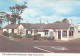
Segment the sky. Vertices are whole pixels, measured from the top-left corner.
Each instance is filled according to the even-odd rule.
[[[80,0],[0,0],[0,11],[4,11],[8,13],[10,13],[9,7],[14,6],[16,5],[14,4],[18,4],[21,5],[25,3],[23,2],[27,2],[27,4],[25,4],[29,7],[28,8],[27,7],[21,15],[22,19],[23,17],[23,21],[20,22],[24,22],[23,23],[28,21],[30,23],[39,23],[41,21],[39,20],[40,18],[42,23],[46,23],[45,22],[47,19],[49,23],[52,23],[56,21],[60,21],[65,18],[69,19],[67,20],[72,19],[72,23],[77,26],[78,24],[79,22],[80,24]],[[3,27],[8,24],[4,23],[3,23],[2,27],[3,25]]]

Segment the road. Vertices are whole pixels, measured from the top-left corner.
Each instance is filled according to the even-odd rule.
[[[51,53],[49,52],[58,53],[80,53],[80,41],[74,42],[76,41],[72,42],[38,42],[40,41],[37,42],[33,41],[35,42],[31,41],[19,41],[11,40],[3,36],[0,36],[0,52],[20,52],[33,53]],[[56,47],[56,48],[60,46],[61,47],[65,47],[68,49],[66,50],[60,50],[60,48],[56,49],[51,47]]]

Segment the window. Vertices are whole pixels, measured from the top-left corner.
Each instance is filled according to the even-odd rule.
[[[7,32],[9,32],[9,29],[7,29]]]
[[[12,33],[14,33],[14,29],[12,29]]]
[[[37,34],[38,32],[38,30],[34,30],[34,33]]]
[[[74,30],[74,27],[70,27],[70,30]]]
[[[26,36],[28,34],[28,30],[26,30]]]
[[[45,30],[45,35],[49,34],[48,33],[48,30]]]
[[[69,31],[69,36],[73,36],[74,31],[73,33],[73,31]]]
[[[22,34],[23,30],[21,28],[20,30],[20,34]]]
[[[66,36],[67,38],[67,31],[63,31],[63,36]]]
[[[31,33],[31,35],[33,31],[32,29]]]

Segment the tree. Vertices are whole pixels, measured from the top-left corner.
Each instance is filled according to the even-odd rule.
[[[55,21],[57,22],[53,22],[56,23],[61,23],[61,21]]]
[[[1,11],[0,14],[0,25],[2,25],[2,24],[5,20],[5,16],[7,13],[3,11]]]
[[[68,18],[65,18],[61,21],[63,22],[59,21],[53,22],[56,23],[68,23],[70,22],[66,19]]]
[[[66,19],[68,18],[64,18],[62,21],[62,23],[68,23],[70,22]]]
[[[0,25],[0,30],[2,28]]]
[[[24,5],[20,5],[22,6],[16,4],[15,6],[10,7],[10,10],[12,14],[11,15],[11,19],[10,20],[12,24],[16,24],[17,21],[21,22],[19,21],[23,19],[21,18],[20,14],[22,14],[24,9],[28,7],[25,5],[26,3],[25,1]]]
[[[6,14],[5,17],[7,18],[4,20],[8,22],[9,25],[10,18],[11,20],[10,14]]]
[[[0,24],[1,26],[3,22],[7,21],[9,25],[9,22],[11,22],[11,24],[16,24],[17,21],[21,22],[19,21],[22,20],[23,20],[20,15],[22,12],[23,14],[24,9],[27,8],[26,3],[27,5],[26,1],[23,5],[17,5],[17,4],[14,6],[10,7],[11,14],[9,14],[3,11],[0,12]]]

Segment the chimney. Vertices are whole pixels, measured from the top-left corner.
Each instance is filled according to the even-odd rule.
[[[45,24],[48,24],[48,20],[46,20]]]
[[[69,23],[72,24],[72,19],[69,19]]]

